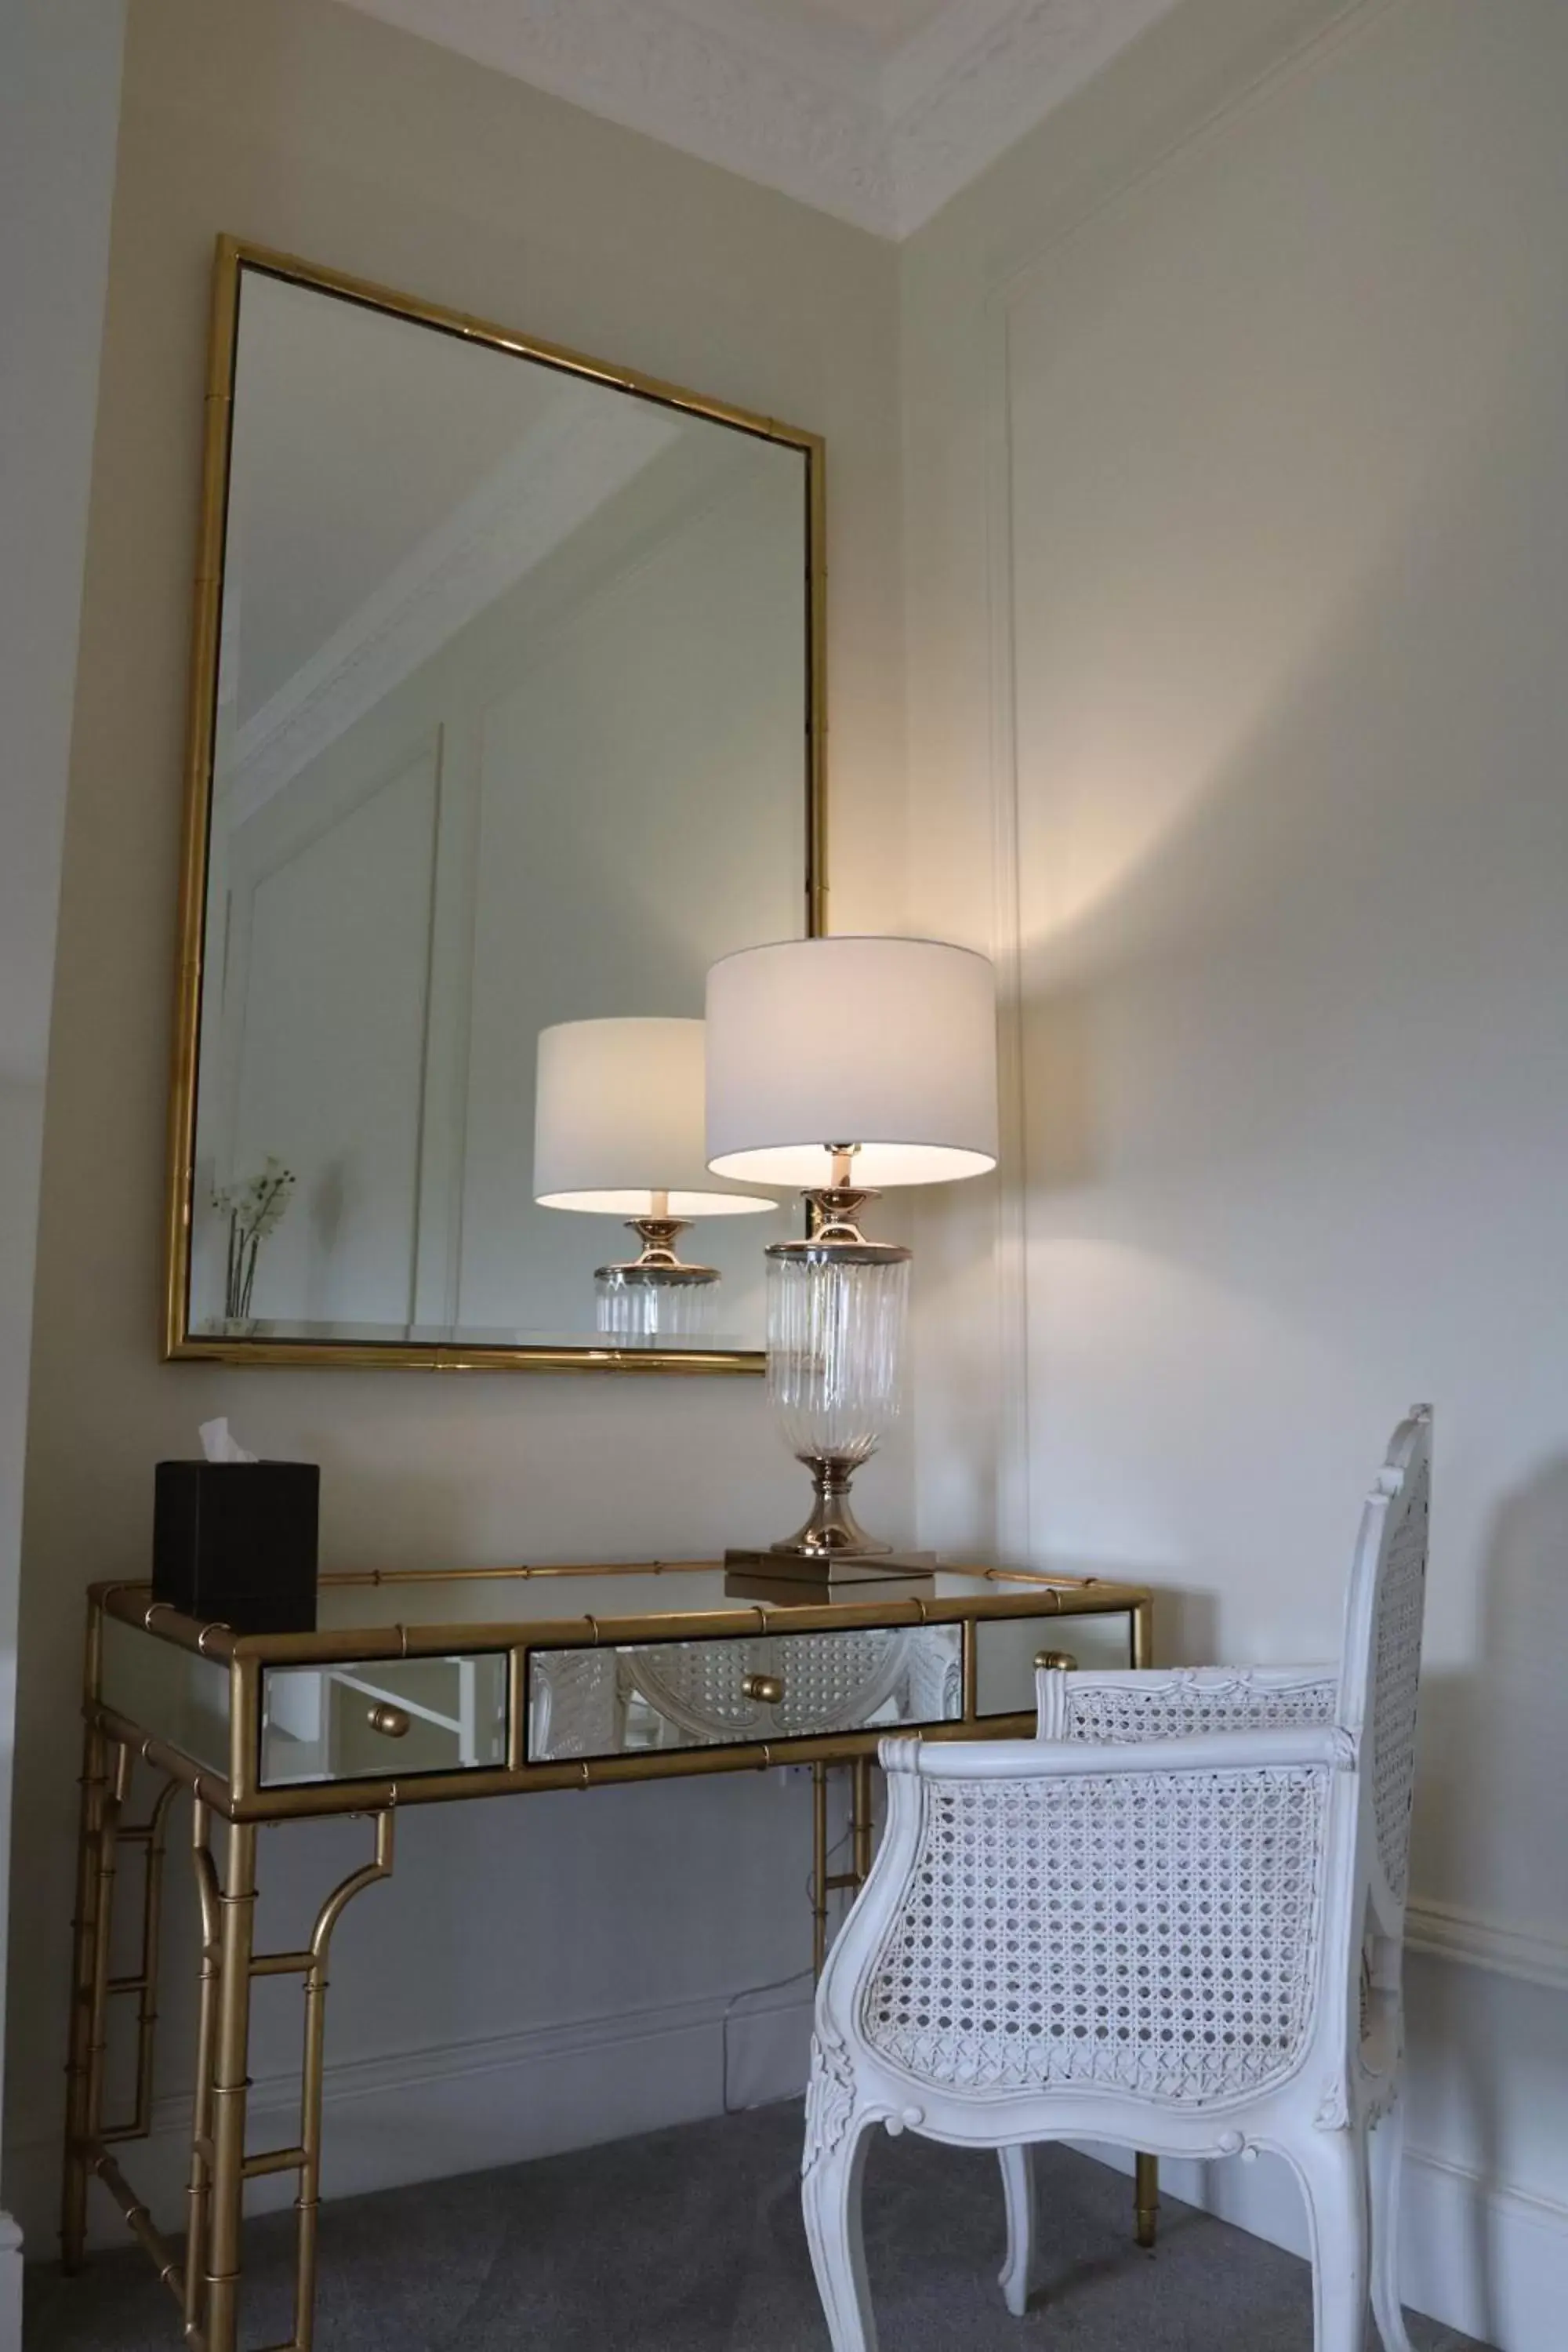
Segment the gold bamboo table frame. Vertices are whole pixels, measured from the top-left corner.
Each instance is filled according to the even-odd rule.
[[[293,2173],[298,2181],[293,2329],[271,2352],[311,2352],[317,2263],[327,1969],[334,1927],[355,1895],[392,1874],[396,1812],[405,1805],[797,1764],[812,1768],[814,1966],[824,1964],[832,1895],[859,1888],[871,1866],[873,1759],[889,1724],[764,1740],[747,1738],[556,1759],[530,1759],[531,1662],[551,1652],[641,1651],[650,1646],[935,1625],[958,1628],[959,1711],[917,1727],[930,1738],[1030,1736],[1032,1706],[1003,1713],[984,1707],[982,1645],[1011,1620],[1125,1619],[1125,1664],[1151,1664],[1152,1595],[1142,1586],[944,1565],[930,1594],[842,1599],[784,1607],[731,1600],[714,1562],[338,1575],[321,1579],[323,1609],[342,1622],[311,1633],[240,1634],[153,1601],[148,1585],[99,1584],[89,1590],[83,1700],[84,1738],[61,2237],[67,2273],[83,2263],[89,2179],[100,2179],[174,2298],[193,2352],[238,2352],[244,2184],[265,2174]],[[503,1760],[272,1784],[266,1768],[268,1675],[312,1667],[352,1677],[419,1660],[463,1664],[489,1659],[504,1677]],[[185,2245],[179,2251],[162,2235],[112,2151],[151,2132],[163,1864],[174,1797],[189,1791],[191,1854],[199,1902],[201,1948]],[[305,1946],[283,1952],[255,1949],[258,1828],[299,1818],[353,1814],[370,1822],[371,1855],[323,1901]],[[298,1975],[305,1994],[298,2143],[254,2152],[246,2147],[251,1990],[259,1977]],[[178,1653],[212,1692],[223,1692],[220,1744],[167,1716],[145,1669],[180,1672]],[[139,1955],[128,1974],[110,1973],[119,1854],[139,1849],[143,1862]],[[110,2011],[134,2003],[134,2095],[127,2116],[104,2119]],[[828,1773],[836,1766],[850,1771],[850,1868],[830,1871]],[[1158,2192],[1154,2159],[1138,2157],[1135,2198],[1137,2242],[1153,2244]],[[434,1585],[479,1614],[422,1623],[404,1610]],[[371,1731],[397,1739],[410,1727],[403,1708],[382,1698],[365,1715]],[[577,1577],[615,1583],[616,1613],[582,1611]],[[116,1707],[105,1659],[106,1635],[142,1700]],[[156,1790],[142,1821],[127,1820],[137,1764],[156,1775]],[[648,1578],[647,1597],[701,1595],[699,1607],[632,1610]],[[491,1596],[525,1604],[510,1617],[487,1619],[480,1605]],[[1050,1648],[1027,1661],[1074,1664],[1073,1653]]]

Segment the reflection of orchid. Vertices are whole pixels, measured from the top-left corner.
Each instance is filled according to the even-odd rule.
[[[228,1216],[228,1239],[226,1288],[226,1316],[232,1320],[249,1318],[259,1244],[275,1230],[286,1212],[296,1179],[279,1159],[268,1154],[260,1171],[245,1181],[215,1190],[211,1200],[215,1210]]]

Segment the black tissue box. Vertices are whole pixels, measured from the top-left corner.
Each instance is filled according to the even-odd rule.
[[[316,1626],[320,1472],[317,1465],[284,1462],[226,1463],[164,1461],[156,1465],[153,1580],[154,1599],[202,1622],[220,1622],[237,1633],[308,1632]]]

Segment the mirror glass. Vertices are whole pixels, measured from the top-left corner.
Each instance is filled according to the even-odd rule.
[[[175,1181],[173,1352],[247,1356],[302,1348],[496,1351],[502,1361],[534,1349],[721,1357],[762,1346],[763,1244],[799,1227],[787,1197],[697,1220],[673,1248],[717,1275],[663,1321],[606,1306],[596,1270],[639,1256],[624,1187],[677,1181],[638,1160],[638,1083],[589,1087],[595,1118],[619,1129],[614,1214],[537,1204],[535,1100],[540,1033],[569,1023],[700,1018],[708,964],[742,945],[800,935],[811,925],[816,795],[813,677],[819,445],[804,436],[405,309],[233,249],[232,406],[210,676],[197,678],[199,741],[206,706],[198,989],[185,1013],[194,1109]]]

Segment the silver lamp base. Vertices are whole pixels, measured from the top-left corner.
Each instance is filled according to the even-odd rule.
[[[816,1498],[809,1517],[793,1537],[770,1546],[769,1552],[787,1558],[827,1562],[839,1558],[868,1559],[891,1552],[893,1547],[867,1534],[857,1520],[849,1500],[849,1488],[858,1462],[835,1457],[800,1455],[803,1464],[812,1475]]]
[[[772,1584],[789,1588],[797,1599],[812,1594],[832,1595],[855,1585],[885,1591],[890,1580],[908,1585],[911,1578],[928,1583],[937,1558],[933,1553],[897,1553],[891,1546],[864,1534],[847,1500],[850,1484],[857,1464],[836,1457],[802,1456],[812,1475],[816,1496],[811,1515],[794,1538],[763,1549],[726,1550],[726,1590],[763,1592]]]
[[[931,1552],[811,1555],[778,1549],[729,1549],[724,1555],[726,1595],[805,1604],[814,1599],[843,1599],[852,1594],[868,1600],[931,1593],[938,1556]]]

